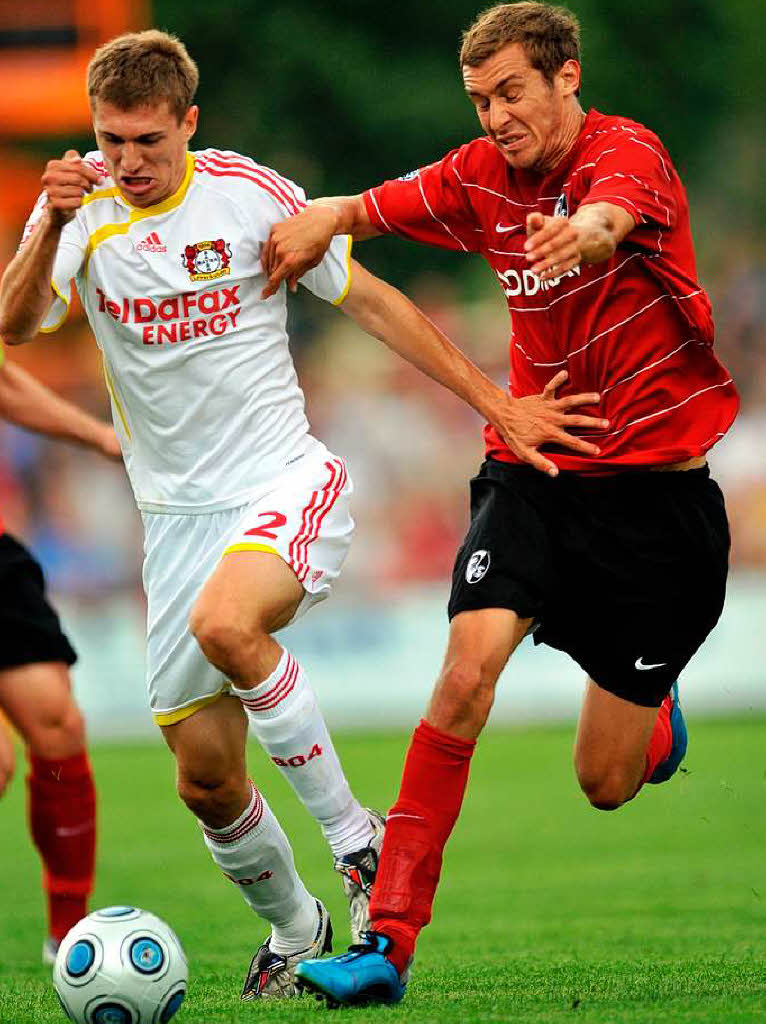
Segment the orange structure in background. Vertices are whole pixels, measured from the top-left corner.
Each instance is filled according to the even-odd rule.
[[[136,0],[0,0],[0,137],[36,137],[81,132],[89,126],[89,112],[85,88],[85,69],[94,49],[112,36],[146,25],[146,9],[144,3]]]
[[[21,235],[22,227],[41,189],[40,180],[47,157],[32,156],[17,144],[40,139],[42,151],[56,157],[71,144],[67,138],[91,133],[91,122],[86,90],[86,67],[95,49],[107,40],[126,31],[144,28],[148,22],[147,0],[0,0],[0,171],[3,183],[0,189],[0,271],[12,257]],[[64,388],[72,384],[65,371],[75,350],[80,353],[77,362],[88,379],[99,376],[95,346],[90,346],[87,329],[79,314],[79,305],[75,300],[69,326],[61,332],[55,349],[31,346],[29,351],[14,351],[13,358],[29,366],[52,386]],[[60,140],[51,144],[44,141],[52,138]]]

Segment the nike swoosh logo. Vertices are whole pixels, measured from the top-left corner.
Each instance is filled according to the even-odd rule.
[[[635,668],[640,671],[650,670],[667,665],[667,663],[663,663],[647,664],[643,663],[642,657],[638,658],[635,663]]]
[[[504,225],[499,222],[495,226],[496,232],[501,233],[506,233],[515,231],[521,228],[521,224],[509,225]]]

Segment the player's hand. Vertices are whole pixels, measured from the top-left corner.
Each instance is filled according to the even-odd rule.
[[[101,179],[101,175],[89,165],[84,162],[76,150],[71,149],[64,154],[63,158],[49,161],[42,177],[42,185],[47,198],[46,210],[55,223],[62,225],[73,219],[84,198]]]
[[[527,261],[532,264],[531,270],[543,281],[559,277],[580,264],[582,257],[580,237],[577,227],[566,217],[547,217],[537,211],[528,215],[526,223],[527,239],[524,246]]]
[[[501,434],[512,452],[525,462],[552,477],[558,476],[558,467],[539,452],[539,447],[550,443],[567,448],[579,454],[596,456],[600,454],[599,446],[567,433],[572,429],[605,429],[609,424],[609,420],[572,413],[577,408],[598,403],[601,397],[596,393],[583,393],[557,398],[555,393],[568,379],[568,371],[560,371],[546,386],[541,394],[515,399],[509,397],[503,408],[490,418],[490,422]]]
[[[299,278],[306,272],[319,264],[330,246],[335,233],[337,214],[331,206],[317,204],[288,219],[273,226],[261,256],[262,265],[268,280],[261,296],[263,300],[275,294],[282,282],[286,280],[291,291],[296,292]]]
[[[113,427],[105,423],[96,444],[96,450],[105,456],[115,461],[122,461],[122,451],[118,437]]]

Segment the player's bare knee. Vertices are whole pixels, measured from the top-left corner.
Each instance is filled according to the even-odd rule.
[[[220,775],[216,773],[205,777],[201,775],[187,776],[179,776],[177,783],[178,795],[190,811],[203,822],[215,828],[220,822],[223,827],[237,817],[237,803],[241,789],[241,780],[232,776]]]
[[[435,697],[439,707],[439,719],[441,727],[447,732],[451,731],[451,727],[474,723],[481,727],[486,719],[494,699],[495,679],[488,676],[479,663],[461,660],[446,665],[440,677]]]
[[[207,660],[232,680],[237,681],[248,677],[252,663],[257,654],[258,645],[261,638],[260,631],[246,629],[213,613],[195,608],[190,619],[190,628]]]
[[[602,771],[596,771],[578,767],[578,781],[583,792],[593,807],[600,810],[616,810],[632,797],[635,787],[626,773],[617,769],[609,769]]]
[[[74,756],[85,749],[85,727],[83,718],[79,708],[73,699],[68,695],[60,702],[42,709],[40,713],[25,731],[24,738],[30,751],[37,756],[48,759],[64,758]]]

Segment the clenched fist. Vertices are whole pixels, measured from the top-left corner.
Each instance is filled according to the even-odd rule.
[[[62,158],[48,161],[42,179],[42,185],[47,198],[47,208],[54,221],[60,224],[65,224],[73,218],[83,199],[101,179],[100,173],[84,162],[76,150],[69,149]]]

